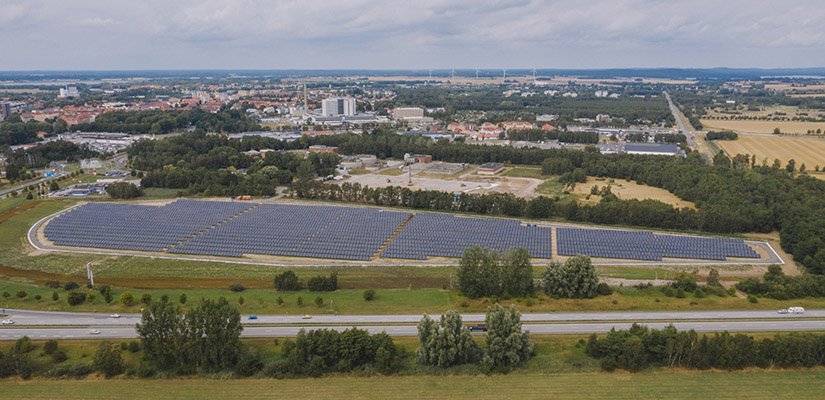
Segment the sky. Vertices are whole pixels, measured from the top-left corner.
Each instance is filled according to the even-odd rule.
[[[564,68],[747,67],[770,68],[825,67],[825,7],[820,0],[557,0],[443,0],[127,0],[0,0],[0,70],[257,69],[427,69]]]

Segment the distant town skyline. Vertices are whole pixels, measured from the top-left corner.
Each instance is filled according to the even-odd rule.
[[[68,2],[41,0],[0,0],[0,70],[258,69],[367,69],[626,68],[666,67],[689,68],[724,67],[785,68],[825,67],[825,8],[818,1],[670,1],[650,0],[572,1],[515,0],[511,1],[460,0],[452,1],[273,1],[239,0],[126,1],[80,0]]]

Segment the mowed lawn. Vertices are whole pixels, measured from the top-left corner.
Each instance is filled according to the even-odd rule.
[[[789,399],[821,399],[825,390],[825,371],[819,369],[811,371],[689,372],[674,371],[632,374],[623,372],[611,373],[574,373],[539,375],[447,376],[333,377],[314,379],[277,380],[267,379],[211,380],[201,378],[137,380],[128,379],[44,380],[37,379],[29,381],[0,381],[0,391],[5,399],[30,398],[52,398],[71,399],[94,398],[124,399],[147,398],[159,399],[172,398],[239,398],[330,399],[532,399],[589,399],[598,398],[621,399],[672,398]]]
[[[752,135],[739,135],[738,139],[730,141],[723,140],[713,141],[717,146],[721,148],[731,157],[740,154],[756,155],[758,165],[767,159],[767,164],[771,165],[775,159],[780,159],[783,168],[790,159],[794,159],[797,169],[804,163],[807,169],[813,171],[816,166],[825,167],[825,140],[810,138],[802,138]]]

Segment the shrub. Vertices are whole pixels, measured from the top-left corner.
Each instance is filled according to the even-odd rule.
[[[602,295],[604,296],[612,294],[612,289],[606,283],[602,282],[597,285],[597,287],[596,291],[598,295]]]
[[[169,296],[166,294],[162,294],[160,298],[160,301],[164,303],[168,303],[169,299]]]
[[[152,294],[147,293],[143,293],[141,296],[141,303],[145,304],[146,305],[150,305],[152,300],[151,295]]]
[[[316,306],[320,307],[323,306],[324,302],[323,298],[321,296],[317,296],[315,300],[315,302]]]
[[[39,294],[38,294],[34,296],[35,300],[39,300],[38,301],[42,299],[42,296]]]
[[[124,372],[121,350],[119,348],[113,347],[109,342],[104,342],[99,345],[93,360],[93,368],[102,373],[107,380]]]
[[[49,280],[45,281],[45,287],[50,288],[56,289],[60,287],[60,282],[57,280]]]
[[[129,306],[134,303],[134,296],[128,291],[126,291],[121,294],[119,298],[120,303],[124,305]]]
[[[276,302],[280,307],[284,302],[284,298],[283,300],[282,296],[278,296],[276,300]]]
[[[333,291],[337,290],[337,272],[332,272],[329,277],[317,276],[312,278],[308,281],[307,286],[310,291]]]
[[[750,303],[758,303],[758,298],[756,296],[752,295],[748,295],[748,298],[747,298]]]
[[[374,300],[375,296],[376,293],[374,289],[368,289],[363,292],[363,297],[366,301],[370,301]]]
[[[245,302],[245,300],[243,296],[239,296],[238,301],[239,305],[241,305],[242,306]]]
[[[49,340],[44,343],[44,345],[43,350],[45,354],[50,355],[54,353],[54,351],[56,351],[58,347],[58,342],[55,340]]]
[[[237,283],[233,283],[229,286],[229,290],[233,292],[240,292],[245,290],[245,287],[240,283],[239,283],[235,282]]]
[[[9,292],[5,291],[2,293],[2,297],[6,299],[10,298],[11,296],[11,294]]]
[[[82,378],[88,375],[93,372],[92,368],[86,364],[80,363],[75,363],[67,365],[58,366],[46,372],[45,376],[54,378],[59,377]]]
[[[86,298],[87,302],[91,303],[95,300],[96,296],[92,293],[88,293],[86,296]]]
[[[72,281],[70,281],[65,283],[63,288],[67,291],[77,289],[79,286],[76,282]]]
[[[277,291],[296,291],[301,289],[301,285],[296,275],[292,270],[288,270],[274,277],[274,286]]]
[[[299,306],[301,306],[303,305],[303,301],[302,296],[298,296],[296,300],[296,304]]]
[[[686,291],[680,287],[675,290],[675,297],[680,298],[685,298],[686,296]]]
[[[140,351],[140,345],[138,341],[131,341],[130,343],[129,341],[128,350],[132,353],[136,353]]]
[[[67,300],[69,305],[73,306],[78,305],[86,301],[86,295],[85,293],[77,292],[69,292]]]
[[[52,297],[51,297],[53,301],[58,301],[59,299],[59,294],[55,291],[54,293],[53,291]]]
[[[182,293],[179,298],[179,303],[181,304],[185,304],[187,300],[187,297],[185,293]]]
[[[60,363],[67,360],[68,358],[64,350],[60,349],[56,349],[51,355],[51,359],[53,363]]]
[[[28,296],[27,291],[21,290],[16,293],[16,297],[22,299]]]

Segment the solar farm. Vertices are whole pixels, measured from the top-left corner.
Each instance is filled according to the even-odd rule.
[[[243,257],[250,255],[296,257],[358,261],[428,260],[434,257],[460,258],[465,248],[476,246],[485,247],[502,252],[510,248],[525,248],[533,258],[549,259],[553,257],[554,227],[529,224],[513,219],[467,217],[435,213],[385,210],[380,208],[185,200],[181,199],[161,206],[105,203],[87,203],[52,218],[43,229],[43,235],[57,246],[225,257]],[[559,256],[586,255],[597,258],[660,261],[665,258],[724,261],[729,258],[758,259],[760,255],[744,240],[660,234],[642,231],[556,227],[555,244]]]

